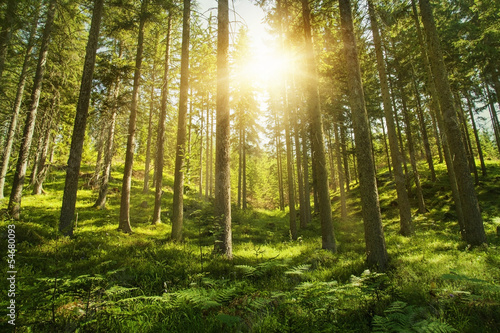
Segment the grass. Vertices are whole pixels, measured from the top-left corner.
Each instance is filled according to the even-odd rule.
[[[199,201],[194,194],[185,196],[184,242],[174,243],[168,241],[171,229],[168,216],[172,198],[168,178],[164,199],[163,225],[151,226],[153,192],[143,195],[141,181],[133,182],[131,209],[133,235],[116,231],[119,211],[119,192],[109,194],[106,211],[90,208],[98,194],[91,189],[82,188],[78,194],[78,225],[73,238],[59,237],[57,229],[64,177],[63,171],[53,171],[44,186],[47,194],[42,196],[27,195],[23,198],[21,220],[16,223],[16,280],[17,332],[347,332],[402,331],[397,320],[403,318],[414,329],[423,327],[421,331],[437,327],[443,331],[474,332],[497,332],[500,325],[500,240],[496,231],[500,223],[500,167],[492,163],[487,166],[491,174],[477,185],[489,245],[470,249],[460,238],[444,167],[437,165],[438,181],[433,185],[422,175],[428,213],[414,216],[416,235],[410,238],[400,236],[394,186],[385,173],[379,174],[379,188],[390,267],[386,273],[369,272],[365,265],[364,243],[357,188],[352,188],[348,196],[349,219],[342,224],[338,218],[339,202],[333,202],[335,226],[339,252],[335,254],[321,250],[320,225],[315,218],[295,242],[290,239],[286,212],[254,209],[246,211],[233,210],[233,243],[234,259],[230,261],[211,253],[216,233],[210,204]],[[7,249],[7,226],[13,222],[3,214],[0,223],[0,249]],[[120,172],[114,172],[111,188],[120,188]],[[4,315],[0,320],[0,329],[11,328]],[[1,297],[0,306],[5,309],[9,298]],[[8,290],[5,278],[1,280],[2,293]],[[7,208],[5,199],[0,207]]]

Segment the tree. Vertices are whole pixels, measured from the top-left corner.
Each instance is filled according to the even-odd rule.
[[[448,79],[448,74],[444,62],[439,39],[436,28],[432,11],[429,0],[419,0],[422,20],[427,37],[428,48],[429,52],[429,58],[437,92],[442,115],[444,120],[444,126],[451,155],[453,160],[453,164],[460,196],[465,226],[465,240],[472,245],[479,245],[486,242],[486,238],[481,214],[477,198],[468,165],[464,143],[463,143],[452,94]]]
[[[158,123],[157,140],[157,147],[155,163],[155,200],[152,223],[155,224],[161,223],[161,202],[163,178],[164,151],[165,133],[165,126],[167,111],[167,102],[169,90],[168,89],[168,82],[170,66],[171,31],[172,17],[172,13],[170,9],[169,12],[167,26],[166,47],[165,51],[164,70],[162,81],[161,101],[160,108],[160,114]]]
[[[217,47],[217,81],[216,114],[216,150],[215,173],[215,218],[221,227],[220,238],[215,242],[214,251],[223,255],[229,259],[232,259],[232,241],[231,218],[231,197],[230,174],[230,118],[229,95],[229,13],[228,0],[218,0],[218,24]]]
[[[125,160],[124,173],[122,185],[120,210],[119,225],[118,230],[128,233],[132,232],[130,224],[130,197],[132,174],[133,162],[135,146],[135,138],[138,109],[138,103],[141,72],[142,61],[143,59],[144,35],[145,25],[147,17],[148,0],[142,0],[140,15],[138,39],[137,40],[137,51],[135,60],[134,81],[133,86],[131,107],[129,121],[127,144]]]
[[[305,61],[307,80],[306,79],[308,119],[310,123],[311,140],[311,144],[314,163],[314,173],[316,177],[316,188],[318,195],[319,208],[322,234],[322,248],[336,253],[336,245],[333,227],[331,204],[329,192],[328,177],[324,143],[323,128],[321,115],[318,85],[318,79],[315,67],[315,58],[312,41],[310,18],[310,9],[308,0],[302,0],[302,8],[303,26],[305,38]]]
[[[179,102],[177,135],[176,152],[176,158],[174,176],[174,189],[173,202],[172,225],[172,232],[171,239],[179,242],[182,238],[183,216],[184,175],[184,165],[186,146],[186,121],[188,104],[189,72],[189,49],[190,27],[190,8],[191,4],[190,0],[184,0],[182,37],[181,70],[181,76]]]
[[[73,221],[77,196],[79,174],[80,170],[82,150],[85,138],[85,134],[91,90],[92,90],[92,81],[96,59],[96,54],[97,50],[100,26],[103,10],[104,0],[95,0],[87,47],[80,89],[80,93],[78,101],[71,144],[68,166],[66,170],[66,177],[60,218],[59,223],[59,231],[68,236],[72,236],[73,232]]]
[[[406,187],[406,178],[402,168],[402,158],[400,149],[398,144],[393,111],[390,98],[389,87],[382,50],[382,45],[377,21],[372,1],[368,0],[369,13],[377,61],[377,67],[379,75],[382,95],[383,105],[386,120],[389,143],[396,187],[398,204],[398,208],[400,213],[400,233],[405,236],[409,236],[414,233],[413,229],[410,204]]]
[[[8,207],[8,211],[12,218],[18,220],[20,217],[20,212],[22,192],[26,174],[29,154],[35,126],[43,79],[52,29],[53,25],[56,8],[56,0],[51,0],[48,5],[46,15],[46,20],[41,40],[37,65],[32,89],[30,106],[26,118],[15,172]]]
[[[0,169],[0,199],[4,197],[5,178],[8,170],[10,158],[14,141],[14,138],[22,102],[26,81],[28,74],[29,64],[34,46],[40,11],[40,1],[37,1],[33,14],[33,20],[31,25],[23,63],[17,87],[15,100],[10,122],[6,141],[2,157],[2,163]]]
[[[386,269],[388,261],[379,203],[375,174],[375,167],[373,163],[370,134],[362,84],[356,43],[352,18],[350,0],[339,0],[342,35],[348,81],[348,85],[353,124],[355,133],[357,163],[358,169],[365,237],[367,260],[368,264],[372,266],[376,266],[381,270]]]

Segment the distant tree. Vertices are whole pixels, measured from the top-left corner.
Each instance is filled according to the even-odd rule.
[[[8,170],[16,130],[22,101],[27,78],[30,61],[35,43],[36,32],[38,25],[40,10],[40,1],[37,1],[33,13],[33,18],[30,29],[22,67],[19,77],[13,109],[5,142],[0,169],[0,199],[4,197],[5,178]]]
[[[169,91],[168,87],[168,83],[170,67],[171,32],[172,18],[172,13],[170,9],[168,17],[166,43],[164,63],[164,71],[162,81],[162,85],[160,109],[160,114],[158,123],[157,140],[157,146],[155,164],[155,200],[152,223],[155,224],[161,223],[161,202],[163,179],[164,150],[165,136],[165,126],[167,111],[167,104]]]
[[[50,0],[47,7],[46,17],[44,29],[42,34],[36,70],[32,89],[30,105],[26,118],[15,172],[8,207],[8,211],[12,218],[18,220],[20,217],[21,200],[23,187],[25,180],[29,154],[33,136],[38,108],[42,87],[43,76],[45,71],[47,57],[56,8],[56,0]]]
[[[178,121],[177,133],[176,154],[174,177],[174,186],[172,220],[172,231],[171,240],[178,241],[182,240],[183,218],[184,173],[184,164],[186,152],[186,123],[188,103],[189,83],[189,53],[191,0],[184,0],[182,38],[181,65],[180,93],[179,98]]]

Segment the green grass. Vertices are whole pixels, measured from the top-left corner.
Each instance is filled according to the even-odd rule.
[[[422,174],[428,214],[414,216],[416,235],[410,238],[400,236],[394,186],[386,173],[379,173],[379,188],[390,267],[386,273],[369,272],[365,265],[364,240],[357,188],[352,188],[348,197],[349,219],[340,223],[338,200],[333,203],[335,228],[339,251],[336,255],[321,249],[320,228],[317,218],[304,230],[300,230],[297,242],[290,239],[286,212],[254,209],[246,211],[233,210],[233,258],[232,262],[211,253],[216,233],[210,204],[199,201],[195,194],[185,196],[184,242],[171,244],[169,214],[172,200],[171,179],[166,179],[162,218],[165,224],[151,226],[153,192],[143,195],[140,180],[133,181],[131,204],[131,222],[134,233],[129,235],[117,231],[120,193],[109,193],[106,211],[91,208],[98,193],[83,187],[78,193],[78,225],[73,238],[59,236],[57,229],[64,177],[63,171],[52,171],[44,185],[47,195],[23,197],[21,220],[16,222],[17,332],[353,332],[388,331],[398,325],[397,320],[403,318],[415,327],[453,329],[459,332],[497,332],[500,325],[500,240],[496,232],[500,222],[500,167],[492,163],[487,166],[491,174],[477,185],[489,246],[470,249],[460,238],[444,167],[437,164],[438,181],[430,184],[426,174]],[[7,225],[13,223],[4,213],[0,225],[0,248],[7,253]],[[120,188],[120,172],[114,172],[110,188]],[[4,315],[0,320],[0,329],[10,328]],[[0,306],[6,309],[8,298],[2,296]],[[3,293],[8,290],[5,278],[0,284]],[[140,206],[143,200],[149,202],[146,208]],[[7,203],[5,199],[0,206],[5,210]]]

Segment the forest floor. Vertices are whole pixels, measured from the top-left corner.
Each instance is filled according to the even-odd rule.
[[[175,244],[169,241],[171,227],[167,220],[172,201],[171,190],[164,194],[164,224],[151,226],[153,191],[142,195],[142,181],[134,178],[131,207],[132,235],[117,232],[120,195],[117,190],[111,191],[105,211],[91,208],[98,193],[85,185],[82,177],[77,206],[78,220],[74,238],[59,236],[57,229],[64,179],[64,170],[52,170],[44,186],[46,194],[32,197],[28,188],[22,202],[21,220],[15,222],[16,332],[331,332],[500,332],[500,168],[497,160],[488,163],[489,177],[482,178],[477,188],[489,245],[471,249],[461,240],[444,167],[438,164],[438,181],[432,184],[423,174],[423,182],[428,213],[414,216],[416,234],[412,237],[400,237],[395,189],[387,173],[377,175],[390,268],[383,273],[368,270],[365,264],[364,239],[358,189],[355,185],[348,194],[349,220],[340,224],[337,194],[332,195],[338,254],[322,251],[319,221],[315,218],[295,242],[289,238],[287,212],[252,209],[245,211],[233,209],[233,245],[234,259],[230,261],[212,253],[214,240],[217,234],[210,204],[199,200],[196,193],[185,195],[184,242]],[[2,252],[2,268],[8,257],[8,225],[14,224],[5,214],[8,198],[0,202],[0,248]],[[7,269],[2,269],[0,308],[9,307]],[[114,170],[111,189],[121,187],[120,170]],[[0,320],[0,331],[12,328],[3,314]]]

